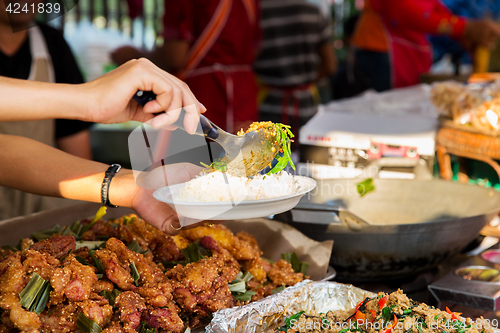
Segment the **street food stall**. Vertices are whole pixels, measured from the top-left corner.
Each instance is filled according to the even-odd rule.
[[[74,157],[68,161],[48,145],[32,146],[50,154],[44,163],[29,162],[36,174],[18,186],[19,173],[5,167],[14,180],[0,184],[26,192],[80,199],[64,193],[81,191],[81,181],[91,194],[68,206],[0,220],[0,333],[319,333],[499,333],[500,314],[500,78],[498,74],[460,75],[460,58],[451,59],[457,67],[453,80],[417,84],[419,78],[433,81],[437,75],[424,72],[431,68],[431,46],[425,34],[433,33],[475,44],[475,71],[486,71],[487,44],[500,35],[500,29],[489,17],[473,20],[452,13],[437,1],[402,1],[382,7],[387,0],[328,0],[336,12],[316,8],[321,1],[228,1],[84,0],[70,1],[64,21],[42,14],[62,26],[87,79],[97,80],[76,86],[50,79],[47,85],[33,83],[32,90],[57,82],[68,95],[93,97],[72,120],[103,121],[86,134],[97,162]],[[469,161],[482,162],[491,171],[489,176],[477,177],[464,167]],[[341,19],[364,7],[364,13],[347,25],[329,22],[331,16]],[[329,91],[328,79],[336,68],[332,45],[344,61],[331,83],[338,91]],[[123,115],[103,116],[114,104],[121,105]],[[46,51],[41,60],[33,53],[32,63],[53,61]],[[1,44],[5,26],[0,15],[0,56],[5,55]],[[19,43],[34,43],[36,32]],[[53,178],[41,169],[65,175]],[[23,158],[12,152],[12,165]],[[128,61],[144,56],[153,61]],[[88,173],[64,172],[88,168]],[[5,121],[26,121],[12,116]]]

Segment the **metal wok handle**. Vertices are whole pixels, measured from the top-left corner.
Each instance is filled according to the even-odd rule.
[[[297,223],[329,225],[330,224],[342,224],[353,231],[358,232],[370,225],[365,220],[339,207],[333,206],[328,206],[316,204],[310,204],[308,208],[293,209],[284,213],[276,215],[272,219],[286,223],[294,222]]]
[[[380,172],[383,167],[414,167],[415,180],[429,180],[434,178],[428,169],[426,162],[422,158],[414,159],[391,157],[385,157],[374,161],[370,163],[358,177],[358,178],[362,179],[371,178],[377,178]]]

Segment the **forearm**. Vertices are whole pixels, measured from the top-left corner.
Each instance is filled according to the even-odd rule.
[[[0,77],[0,99],[2,102],[0,105],[0,121],[14,121],[35,120],[56,118],[75,119],[83,120],[83,118],[86,113],[85,106],[89,104],[85,99],[82,93],[81,85],[58,84],[54,84],[31,81],[13,79]]]
[[[41,195],[54,196],[93,202],[100,202],[101,185],[108,165],[80,158],[27,138],[7,135],[0,135],[0,159],[3,161],[0,174],[0,185],[6,186]],[[128,170],[121,170],[113,179],[110,186],[109,198],[111,203],[121,206],[131,207],[132,198],[137,189],[132,172]]]

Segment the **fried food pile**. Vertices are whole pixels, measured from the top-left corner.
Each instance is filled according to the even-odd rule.
[[[101,332],[105,333],[156,332],[184,332],[187,327],[198,327],[208,323],[213,312],[222,309],[245,304],[262,298],[271,294],[282,286],[291,286],[304,279],[303,273],[296,273],[291,264],[283,259],[272,263],[261,257],[262,253],[255,239],[249,233],[241,232],[235,235],[223,225],[185,230],[174,237],[164,234],[133,214],[114,220],[83,220],[70,227],[56,229],[54,234],[47,233],[46,239],[36,242],[30,239],[23,239],[18,248],[1,250],[0,275],[0,303],[1,313],[0,332]],[[83,228],[84,232],[76,236],[84,241],[75,241],[75,235],[69,235]],[[38,283],[40,289],[33,288]]]
[[[368,297],[358,303],[356,307],[347,311],[331,311],[325,314],[299,312],[288,318],[285,325],[271,332],[273,333],[282,332],[288,333],[295,332],[305,333],[314,332],[347,333],[436,333],[494,333],[492,324],[481,318],[475,321],[460,317],[460,313],[452,312],[447,307],[445,312],[435,308],[409,299],[402,291],[399,290],[390,294],[380,293],[373,297]]]

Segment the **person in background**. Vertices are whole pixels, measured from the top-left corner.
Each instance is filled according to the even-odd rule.
[[[261,23],[263,38],[261,51],[255,63],[254,67],[261,85],[259,95],[259,104],[260,120],[269,121],[292,125],[292,132],[297,134],[299,128],[317,112],[318,96],[314,83],[320,78],[332,75],[336,69],[336,60],[330,40],[331,36],[330,28],[325,18],[318,8],[304,0],[261,0]]]
[[[500,1],[482,0],[443,0],[443,3],[450,9],[453,14],[473,19],[490,18],[497,21],[500,16]],[[430,39],[433,49],[433,62],[436,62],[442,59],[445,54],[450,54],[453,61],[457,63],[457,65],[464,64],[471,64],[472,60],[470,55],[464,47],[458,41],[446,36],[431,36]]]
[[[495,37],[500,36],[500,28],[492,21],[487,19],[479,20],[470,20],[454,15],[438,0],[400,0],[396,1],[384,0],[366,0],[364,9],[353,36],[352,43],[356,49],[354,65],[368,80],[371,88],[379,91],[419,84],[421,74],[429,71],[432,63],[431,46],[427,35],[445,35],[470,45],[482,45],[486,47],[492,47]]]
[[[28,80],[57,83],[71,83],[76,84],[83,83],[83,79],[72,54],[63,37],[62,33],[44,24],[38,24],[34,23],[35,13],[22,11],[18,13],[7,14],[4,1],[0,2],[0,76]],[[88,159],[92,159],[89,130],[91,123],[73,120],[53,119],[31,121],[0,122],[0,133],[27,137],[58,148],[74,155]],[[4,187],[0,187],[0,219],[23,215],[64,205],[64,201],[38,196]],[[34,1],[35,9],[38,1]]]
[[[348,18],[343,24],[343,40],[346,51],[346,59],[339,63],[339,69],[331,78],[331,83],[330,83],[332,92],[333,100],[336,100],[355,96],[366,90],[370,87],[366,79],[358,69],[353,66],[354,58],[354,51],[350,41],[359,17],[359,13]]]
[[[254,72],[252,68],[261,38],[259,23],[258,0],[165,0],[164,32],[165,44],[148,55],[145,51],[126,47],[119,48],[112,55],[112,59],[119,64],[132,58],[146,56],[161,67],[185,80],[195,95],[207,108],[206,117],[226,131],[234,133],[257,120],[257,87]]]

